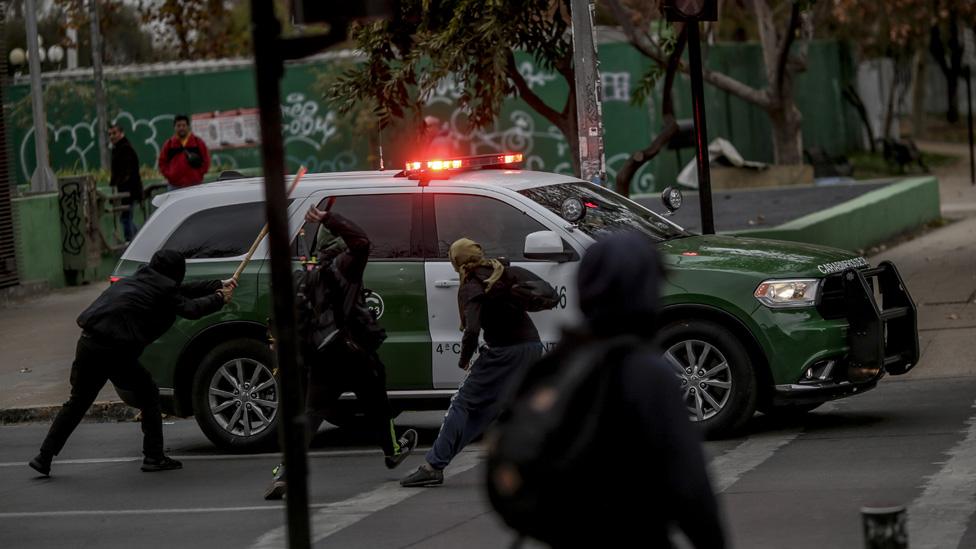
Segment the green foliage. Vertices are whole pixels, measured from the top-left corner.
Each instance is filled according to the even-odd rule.
[[[653,62],[641,77],[632,95],[631,104],[636,105],[642,105],[646,103],[647,99],[653,96],[658,80],[666,75],[666,66]],[[656,38],[660,45],[663,53],[668,56],[673,52],[677,42],[677,35],[672,24],[663,19],[658,19],[650,24],[655,27]]]
[[[391,20],[360,25],[352,31],[357,46],[366,56],[366,61],[344,71],[330,88],[328,94],[341,110],[348,111],[364,100],[384,127],[412,112],[419,122],[424,102],[440,87],[447,86],[467,115],[471,127],[487,127],[493,123],[504,99],[516,92],[509,76],[515,68],[510,61],[513,50],[531,51],[539,67],[568,74],[571,69],[572,46],[569,34],[568,0],[403,0],[400,14]]]

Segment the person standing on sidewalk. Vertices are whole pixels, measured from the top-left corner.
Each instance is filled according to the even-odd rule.
[[[210,166],[210,154],[204,141],[191,132],[189,117],[183,114],[174,116],[174,135],[165,142],[160,152],[158,160],[158,168],[166,180],[170,191],[195,185],[202,183],[203,179]]]
[[[426,462],[413,473],[400,481],[401,486],[416,487],[443,484],[443,471],[453,458],[468,444],[483,433],[500,411],[500,398],[513,374],[528,367],[541,357],[543,349],[537,329],[524,308],[519,307],[503,293],[490,291],[504,275],[505,267],[498,259],[486,259],[481,245],[463,237],[452,244],[449,251],[451,263],[460,276],[458,300],[463,333],[459,367],[468,373],[452,400],[436,440],[426,456]],[[469,362],[477,349],[482,328],[486,345],[481,348],[477,359],[472,366]]]
[[[145,348],[169,329],[178,316],[189,319],[197,319],[220,310],[230,300],[237,285],[233,279],[184,283],[185,261],[183,255],[171,250],[162,250],[155,253],[147,266],[141,267],[135,274],[112,284],[78,317],[78,324],[82,329],[70,375],[71,395],[56,417],[38,453],[28,465],[43,476],[49,476],[53,457],[58,455],[106,382],[110,381],[118,388],[134,392],[142,414],[143,448],[144,458],[141,470],[148,472],[179,469],[183,464],[164,455],[159,391],[149,372],[139,364],[138,359]]]
[[[393,419],[394,415],[386,391],[385,367],[376,352],[387,336],[365,304],[363,277],[369,258],[371,243],[365,231],[349,219],[331,211],[330,207],[320,210],[312,206],[306,214],[306,223],[320,224],[317,266],[305,274],[297,287],[302,356],[307,370],[306,413],[308,420],[308,444],[344,392],[352,390],[364,410],[367,425],[384,453],[384,463],[389,470],[397,467],[416,447],[418,437],[415,430],[409,428],[397,439]],[[264,496],[268,500],[281,499],[287,491],[283,464],[273,469],[273,479]]]
[[[109,137],[112,145],[111,160],[111,174],[110,185],[116,188],[119,193],[126,192],[130,195],[121,201],[123,205],[128,206],[128,210],[120,212],[120,221],[123,227],[124,238],[126,242],[131,242],[138,230],[133,220],[133,207],[143,199],[143,187],[140,174],[140,164],[137,154],[118,123],[113,123],[109,128]]]

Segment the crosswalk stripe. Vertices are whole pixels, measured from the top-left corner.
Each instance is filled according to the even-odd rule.
[[[922,492],[909,506],[908,517],[909,540],[913,549],[929,549],[958,547],[976,507],[976,413],[967,420],[966,436],[950,449],[946,454],[948,458],[937,473],[929,477]]]
[[[776,451],[790,443],[800,435],[802,430],[798,428],[785,432],[756,434],[729,451],[713,459],[710,463],[710,469],[714,488],[716,493],[722,493],[737,482],[743,475],[756,468],[774,455]]]

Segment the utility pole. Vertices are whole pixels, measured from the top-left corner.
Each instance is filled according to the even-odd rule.
[[[590,0],[571,0],[572,36],[574,64],[574,82],[576,93],[577,121],[577,133],[579,144],[579,166],[581,179],[602,184],[606,183],[606,172],[604,148],[602,113],[602,86],[600,76],[595,32],[592,21],[593,5]]]
[[[56,190],[56,178],[50,166],[47,138],[47,125],[44,107],[37,25],[37,10],[35,0],[25,0],[26,39],[28,50],[34,132],[36,166],[31,178],[31,192],[46,192]]]
[[[107,144],[108,118],[103,78],[102,61],[102,54],[99,18],[98,0],[89,0],[89,5],[91,24],[91,50],[94,84],[99,154],[100,165],[103,170],[109,170],[111,166],[109,152]]]

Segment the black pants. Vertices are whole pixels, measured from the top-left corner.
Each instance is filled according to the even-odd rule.
[[[386,391],[385,367],[375,353],[351,350],[341,343],[328,346],[324,351],[305,355],[308,378],[306,397],[306,413],[309,423],[309,441],[329,414],[337,405],[342,392],[354,392],[364,413],[368,428],[385,455],[392,456],[398,453],[399,449],[391,420],[393,415]]]
[[[135,394],[142,414],[143,452],[146,457],[158,458],[163,456],[163,445],[162,422],[158,389],[151,376],[138,362],[138,354],[122,352],[116,348],[83,335],[79,340],[75,358],[70,374],[71,392],[70,397],[56,417],[41,447],[41,452],[53,456],[59,453],[107,381],[111,381],[116,388],[126,390]]]

